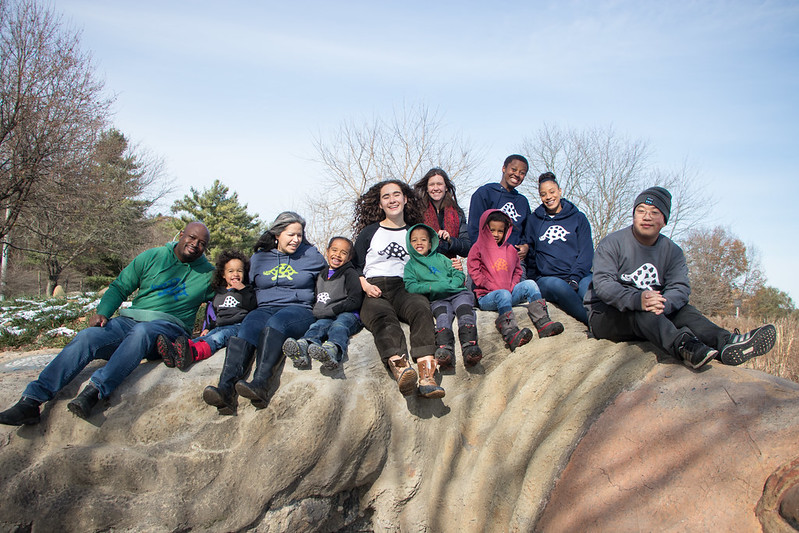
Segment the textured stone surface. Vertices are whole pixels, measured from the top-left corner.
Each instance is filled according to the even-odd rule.
[[[565,323],[566,331],[558,337],[536,340],[510,354],[502,345],[493,325],[494,313],[479,313],[480,343],[486,355],[479,366],[466,371],[459,356],[456,370],[442,375],[447,396],[441,400],[402,397],[376,354],[370,333],[364,331],[353,339],[349,359],[341,371],[297,370],[286,364],[276,393],[267,408],[256,412],[247,402],[236,417],[220,417],[200,400],[203,386],[215,383],[224,358],[221,352],[184,373],[155,363],[143,363],[88,422],[75,418],[65,408],[91,373],[89,368],[44,409],[41,425],[21,428],[0,427],[0,530],[16,529],[90,531],[109,530],[173,531],[184,530],[326,531],[339,529],[389,531],[530,531],[537,526],[555,483],[582,437],[604,409],[623,391],[646,386],[661,371],[699,388],[705,377],[728,370],[716,367],[698,376],[676,365],[656,365],[656,355],[647,343],[619,344],[586,338],[585,328],[551,306],[553,317]],[[0,407],[12,404],[43,362],[42,354],[0,357]],[[752,380],[751,392],[731,388],[730,394],[754,418],[767,418],[775,436],[789,432],[779,413],[765,410],[756,391],[775,380],[757,372],[733,369],[742,383]],[[680,409],[703,413],[708,425],[702,432],[721,432],[714,419],[717,404],[730,403],[730,397],[713,394],[692,403],[684,393],[667,400],[664,394],[648,396]],[[770,449],[756,439],[761,454],[739,456],[740,474],[757,493],[770,472],[762,463]],[[795,385],[781,385],[788,403],[799,398]],[[634,475],[642,460],[620,461]],[[687,431],[685,420],[668,413],[675,427]],[[516,312],[521,325],[530,325],[521,308]],[[674,486],[677,492],[690,492],[694,488]],[[579,502],[570,501],[567,507],[576,512]],[[661,529],[655,520],[649,529]]]
[[[537,529],[545,531],[685,531],[760,531],[761,527],[754,509],[762,494],[765,481],[776,468],[799,454],[799,385],[757,371],[714,364],[708,369],[697,374],[680,365],[657,365],[635,390],[623,392],[595,422],[577,447],[554,490]]]

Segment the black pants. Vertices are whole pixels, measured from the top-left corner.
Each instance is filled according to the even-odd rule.
[[[377,277],[368,279],[369,283],[378,286],[382,292],[381,298],[365,297],[360,312],[361,319],[367,329],[372,333],[381,358],[385,363],[390,357],[407,353],[407,344],[399,320],[409,324],[410,328],[411,357],[415,360],[421,357],[433,355],[435,351],[435,338],[434,323],[429,300],[420,294],[411,294],[406,291],[403,279],[399,277]]]
[[[679,358],[679,346],[685,335],[697,337],[702,343],[719,350],[728,342],[731,334],[710,321],[695,308],[688,304],[670,315],[659,315],[646,311],[622,311],[602,303],[593,306],[589,313],[589,328],[596,338],[615,341],[646,340]]]

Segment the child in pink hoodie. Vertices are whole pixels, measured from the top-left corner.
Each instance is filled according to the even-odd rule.
[[[563,331],[562,323],[551,321],[544,300],[536,283],[531,280],[521,280],[522,270],[515,247],[507,243],[508,237],[513,229],[510,219],[501,210],[486,210],[481,216],[478,239],[469,252],[467,264],[469,274],[474,284],[474,289],[480,309],[500,312],[496,322],[496,326],[511,351],[531,340],[533,335],[530,329],[518,327],[513,311],[511,306],[526,303],[528,314],[541,337],[557,335]]]

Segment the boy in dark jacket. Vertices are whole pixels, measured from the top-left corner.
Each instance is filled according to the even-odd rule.
[[[316,282],[316,301],[313,307],[313,313],[316,320],[301,339],[288,338],[283,345],[283,353],[291,359],[296,368],[311,368],[311,357],[322,363],[326,369],[336,369],[347,352],[350,337],[358,332],[362,326],[359,315],[363,294],[358,274],[350,261],[353,245],[351,240],[340,236],[330,239],[327,251],[329,266],[321,271]]]
[[[465,274],[453,266],[453,260],[438,252],[439,240],[436,231],[422,223],[412,227],[406,237],[410,260],[405,264],[404,279],[406,290],[410,293],[424,294],[431,302],[431,308],[436,321],[436,348],[435,356],[440,367],[445,368],[454,365],[454,335],[452,329],[453,318],[457,316],[459,338],[465,363],[469,366],[475,365],[482,357],[482,352],[477,343],[477,333],[473,294],[465,288]]]

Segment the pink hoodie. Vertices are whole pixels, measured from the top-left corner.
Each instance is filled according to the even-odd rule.
[[[510,291],[521,280],[522,270],[515,247],[507,243],[509,235],[513,230],[513,225],[509,224],[502,244],[497,244],[488,227],[486,220],[491,213],[501,211],[497,209],[492,209],[484,212],[480,218],[479,234],[476,243],[472,246],[467,259],[468,272],[474,284],[474,291],[478,298],[496,290],[504,289]]]

